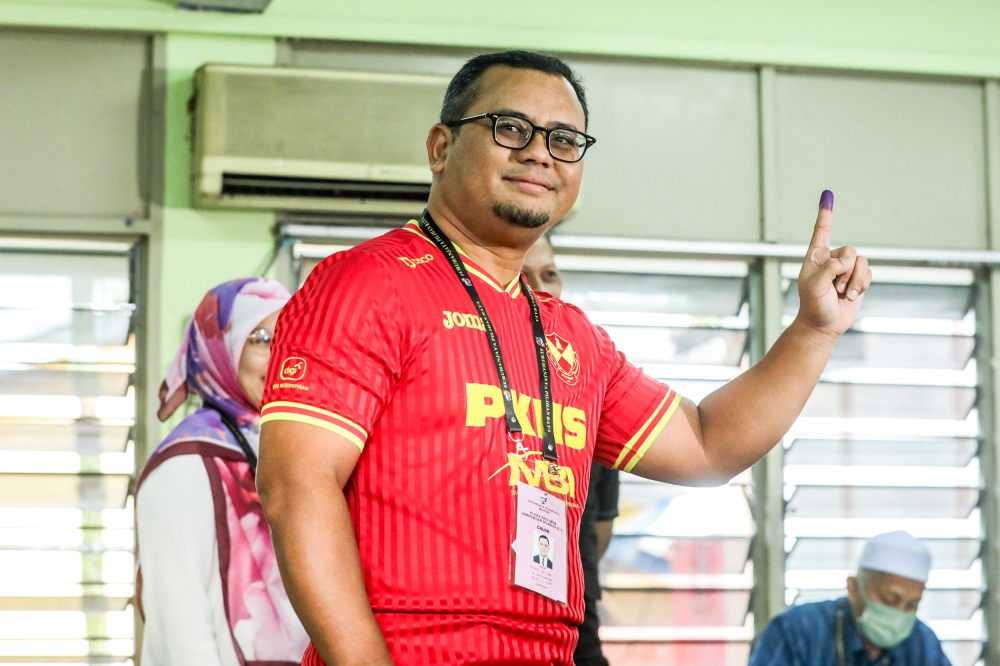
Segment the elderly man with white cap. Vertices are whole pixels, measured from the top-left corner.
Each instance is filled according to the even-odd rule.
[[[758,639],[750,658],[750,666],[950,666],[939,641],[930,628],[916,618],[916,611],[924,591],[931,565],[931,555],[927,546],[902,530],[875,536],[868,541],[860,558],[857,575],[847,578],[847,598],[801,605],[787,610],[772,621]]]

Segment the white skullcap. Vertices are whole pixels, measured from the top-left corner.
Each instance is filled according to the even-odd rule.
[[[893,574],[921,582],[926,584],[931,566],[931,552],[925,544],[904,531],[896,531],[871,537],[865,546],[858,565],[859,569],[873,570]]]

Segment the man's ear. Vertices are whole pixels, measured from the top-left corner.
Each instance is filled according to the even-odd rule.
[[[451,128],[443,124],[439,123],[433,126],[430,130],[426,143],[429,164],[431,172],[435,174],[439,174],[443,172],[448,152],[452,144],[454,139]]]
[[[864,603],[859,593],[858,580],[856,576],[851,576],[847,578],[847,595],[850,604],[856,613],[860,613],[864,606]]]

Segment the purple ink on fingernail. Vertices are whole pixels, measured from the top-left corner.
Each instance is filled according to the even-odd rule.
[[[832,191],[828,190],[824,190],[821,196],[820,203],[820,208],[830,211],[833,209],[834,197]]]

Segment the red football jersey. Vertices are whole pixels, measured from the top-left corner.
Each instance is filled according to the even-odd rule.
[[[539,381],[528,302],[517,280],[505,287],[462,255],[498,336],[530,456],[520,460],[505,430],[503,402],[486,335],[474,306],[451,266],[414,222],[321,262],[283,310],[277,323],[261,421],[294,420],[325,428],[353,442],[363,452],[345,490],[355,529],[369,599],[396,664],[571,664],[576,632],[584,614],[583,577],[578,548],[579,524],[587,493],[592,459],[629,472],[680,405],[680,396],[628,363],[606,334],[575,307],[542,293],[537,296],[547,340],[555,406],[554,432],[562,476],[551,480],[541,455]],[[566,501],[569,546],[567,606],[512,585],[509,578],[517,483],[537,485]]]

